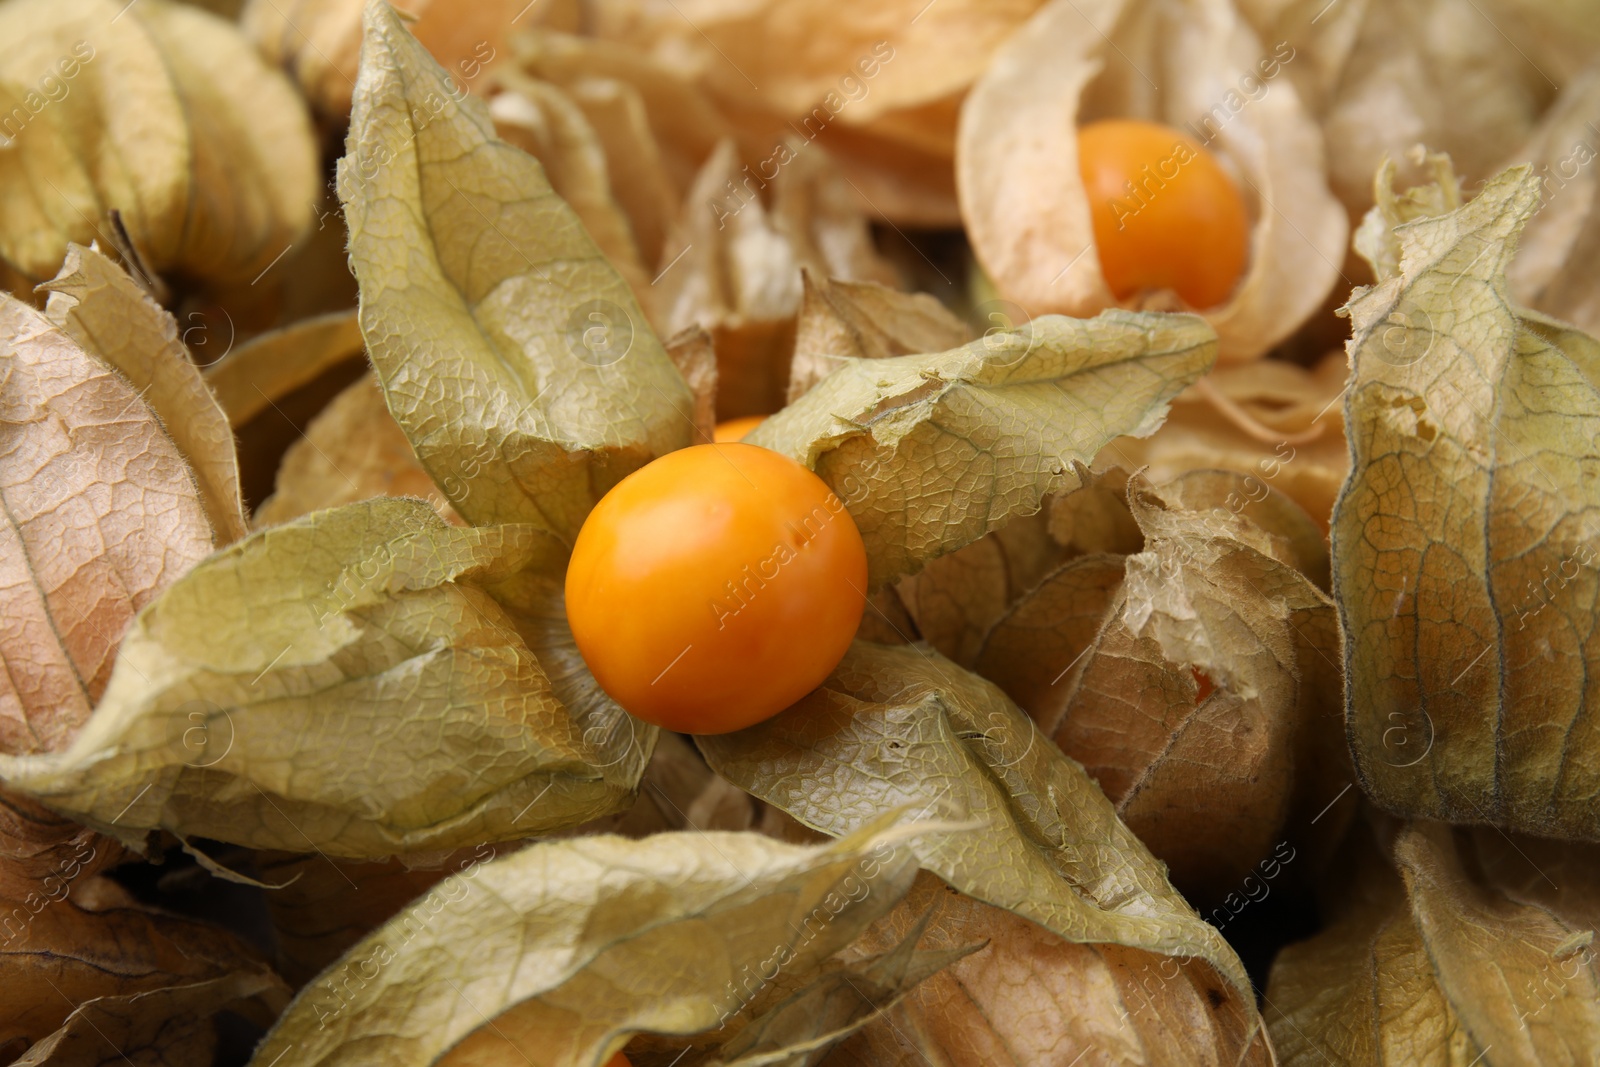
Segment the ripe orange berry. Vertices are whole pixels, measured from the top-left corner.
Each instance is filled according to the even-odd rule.
[[[764,421],[767,416],[746,416],[728,420],[719,424],[714,428],[713,439],[715,443],[728,443],[740,441]]]
[[[1213,156],[1191,138],[1167,126],[1143,121],[1116,119],[1087,124],[1078,131],[1079,166],[1090,206],[1094,237],[1104,277],[1119,300],[1147,289],[1173,289],[1189,306],[1203,310],[1226,302],[1244,271],[1249,257],[1250,219],[1237,186]]]
[[[689,447],[659,458],[624,479],[596,505],[577,536],[566,577],[566,611],[577,646],[602,688],[634,716],[675,731],[712,734],[740,729],[780,712],[822,682],[844,656],[864,610],[867,566],[862,538],[842,502],[814,473],[780,453],[738,443]]]

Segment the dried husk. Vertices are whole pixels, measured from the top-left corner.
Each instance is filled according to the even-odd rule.
[[[24,126],[7,134],[0,161],[0,257],[33,283],[49,279],[61,265],[68,243],[115,245],[106,212],[116,209],[132,245],[152,269],[213,287],[256,278],[305,234],[319,190],[316,151],[305,106],[285,76],[266,65],[234,24],[188,5],[152,0],[127,8],[113,0],[13,0],[0,7],[0,37],[9,43],[0,63],[0,97],[8,116],[27,116]],[[42,70],[54,83],[49,98],[37,90]]]
[[[1000,292],[1033,314],[1056,312],[1084,316],[1116,304],[1101,273],[1077,158],[1077,126],[1100,118],[1125,117],[1157,121],[1187,132],[1211,151],[1238,182],[1253,220],[1250,264],[1227,303],[1200,311],[1218,332],[1221,364],[1254,360],[1288,336],[1319,308],[1339,277],[1348,229],[1344,213],[1325,185],[1321,134],[1294,87],[1282,74],[1293,55],[1264,43],[1225,0],[1193,0],[1173,6],[1139,0],[1052,0],[1003,47],[963,104],[957,162],[963,219],[979,261]],[[1132,297],[1127,305],[1172,309],[1181,305],[1171,292]]]

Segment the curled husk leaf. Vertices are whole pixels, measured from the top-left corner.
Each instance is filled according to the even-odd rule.
[[[1113,311],[1088,321],[1045,316],[1014,330],[998,331],[945,353],[851,360],[747,436],[747,441],[788,455],[819,473],[849,509],[866,543],[870,588],[912,573],[934,558],[963,547],[1018,515],[1037,511],[1045,495],[1076,486],[1082,466],[1116,435],[1146,436],[1158,427],[1172,398],[1212,367],[1216,338],[1198,317]]]
[[[136,388],[32,307],[0,293],[0,500],[5,504],[3,602],[0,649],[6,668],[0,694],[0,752],[21,753],[60,749],[84,723],[109,682],[120,635],[136,613],[213,549],[212,532],[185,458]]]
[[[1600,427],[1600,343],[1585,333],[1511,304],[1505,274],[1520,230],[1539,205],[1539,182],[1525,166],[1503,172],[1463,207],[1436,215],[1429,201],[1449,203],[1449,188],[1399,199],[1390,223],[1399,266],[1351,300],[1353,381],[1345,403],[1353,470],[1335,507],[1332,525],[1335,594],[1346,636],[1347,713],[1356,765],[1369,796],[1394,813],[1501,825],[1550,836],[1600,838],[1594,721],[1600,694],[1590,665],[1600,653],[1593,623],[1600,600],[1600,498],[1591,469]]]
[[[1337,681],[1338,639],[1332,603],[1301,571],[1327,573],[1326,552],[1320,534],[1303,513],[1279,494],[1249,499],[1243,475],[1197,470],[1155,489],[1138,477],[1130,483],[1129,500],[1144,537],[1143,551],[1124,557],[1093,553],[1069,560],[1018,601],[983,638],[974,666],[1006,689],[1070,757],[1082,762],[1116,806],[1119,815],[1170,868],[1175,882],[1206,905],[1222,902],[1243,883],[1254,894],[1310,843],[1316,864],[1324,859],[1355,807],[1350,801],[1329,813],[1351,784],[1348,763],[1336,758],[1343,745]],[[1265,862],[1275,868],[1265,880],[1256,869]]]
[[[361,288],[360,321],[368,352],[391,412],[411,442],[419,460],[461,516],[473,523],[533,522],[570,543],[595,500],[634,469],[693,440],[692,398],[624,281],[589,237],[577,213],[554,193],[538,161],[496,137],[484,103],[459,91],[385,3],[370,0],[360,76],[338,182],[350,232],[351,261]]]
[[[516,34],[510,41],[518,70],[564,90],[586,113],[606,147],[615,197],[627,212],[647,263],[658,264],[663,239],[680,201],[716,145],[734,132],[708,95],[673,65],[655,60],[637,48],[619,42],[532,28]],[[669,184],[665,190],[658,185],[663,176]]]
[[[398,1065],[490,1063],[515,1049],[549,1067],[584,1067],[603,1062],[637,1033],[703,1037],[690,1044],[715,1049],[737,1039],[903,896],[916,874],[915,854],[902,831],[884,832],[881,825],[837,842],[799,847],[751,833],[668,833],[636,841],[606,835],[543,843],[466,867],[354,947],[342,961],[304,989],[257,1051],[253,1063],[263,1067],[289,1051],[324,1064],[382,1061]]]
[[[554,192],[571,207],[598,248],[628,283],[640,305],[649,311],[652,294],[650,278],[630,220],[614,195],[610,170],[612,158],[589,117],[568,94],[554,85],[524,76],[515,70],[502,71],[497,80],[502,89],[490,100],[489,109],[498,135],[539,160]]]
[[[136,618],[123,640],[110,683],[89,725],[58,755],[0,759],[5,783],[136,847],[156,828],[255,847],[364,858],[456,848],[574,825],[627,805],[649,754],[655,730],[635,722],[575,673],[572,654],[530,586],[539,575],[558,574],[565,549],[547,533],[531,526],[449,528],[422,501],[376,500],[327,511],[260,532],[216,554],[171,586]],[[513,604],[514,620],[490,595]]]
[[[854,832],[888,809],[909,808],[919,817],[940,817],[959,825],[911,841],[921,865],[964,893],[1032,920],[1061,938],[1084,944],[1119,944],[1165,955],[1202,958],[1245,998],[1250,987],[1234,951],[1172,890],[1161,865],[1116,816],[1113,807],[1079,764],[1065,757],[998,688],[921,645],[879,646],[857,640],[828,681],[788,710],[743,732],[696,738],[717,773],[811,827],[836,836]]]
[[[1070,552],[1053,538],[1049,529],[1050,511],[1043,509],[1032,514],[1015,516],[998,529],[956,551],[932,560],[926,567],[884,591],[896,598],[914,625],[912,632],[954,661],[970,668],[989,630],[1009,608],[1066,558]]]
[[[227,417],[208,387],[178,334],[177,321],[116,265],[96,250],[70,244],[61,272],[43,287],[49,294],[45,315],[83,348],[117,369],[149,404],[193,472],[198,493],[219,545],[237,540],[247,530],[240,493],[237,454]]]
[[[0,649],[8,684],[0,701],[0,753],[48,752],[68,745],[113,677],[112,660],[129,619],[212,549],[212,532],[189,460],[204,471],[215,502],[237,517],[238,499],[227,427],[172,332],[172,319],[98,254],[76,248],[47,314],[0,294],[0,456],[0,495],[8,519],[6,599]],[[209,1059],[215,1038],[210,1017],[227,1008],[265,1023],[287,999],[287,988],[242,944],[221,930],[140,909],[96,873],[126,857],[120,845],[10,789],[0,789],[0,980],[6,991],[0,1014],[0,1057],[16,1063],[68,1065],[101,1062],[108,1042],[129,1056],[164,1062]]]
[[[304,234],[318,190],[317,154],[304,104],[286,78],[266,64],[233,24],[189,5],[155,0],[127,8],[113,0],[11,0],[0,7],[0,38],[10,43],[0,63],[0,101],[8,117],[23,116],[21,128],[5,127],[0,145],[0,258],[34,282],[54,276],[70,243],[112,242],[106,212],[116,210],[133,245],[151,268],[215,286],[255,279]]]
[[[798,314],[786,402],[792,404],[849,359],[878,359],[910,354],[945,351],[969,341],[972,330],[927,293],[908,294],[873,282],[856,282],[822,277],[809,270],[802,270],[803,298]]]
[[[711,336],[699,327],[693,327],[668,339],[666,345],[667,353],[691,390],[694,401],[694,423],[696,444],[713,442],[716,423],[716,402],[718,387],[716,352]]]
[[[1179,1063],[1224,1067],[1262,1067],[1273,1062],[1265,1030],[1251,1027],[1254,1009],[1202,961],[1163,956],[1114,944],[1075,944],[1011,913],[956,892],[932,875],[922,873],[904,900],[869,929],[851,952],[891,943],[919,924],[928,927],[922,942],[931,948],[978,943],[985,947],[927,979],[904,999],[825,1059],[822,1067],[910,1067],[931,1062],[956,1067],[1053,1067],[1100,1052],[1111,1063],[1142,1067]]]
[[[1332,923],[1313,939],[1283,948],[1274,963],[1267,990],[1267,1022],[1284,1067],[1339,1063],[1522,1067],[1591,1063],[1600,1051],[1600,967],[1595,956],[1593,929],[1600,906],[1600,858],[1592,846],[1507,837],[1495,831],[1454,831],[1442,824],[1420,823],[1399,828],[1389,845],[1375,845],[1366,829],[1352,837],[1353,884],[1341,892]]]
[[[1052,311],[1085,317],[1116,303],[1101,273],[1077,156],[1077,126],[1100,118],[1127,117],[1166,123],[1207,147],[1236,178],[1253,219],[1250,264],[1227,303],[1200,311],[1217,331],[1220,363],[1254,360],[1289,335],[1319,307],[1339,277],[1348,231],[1345,215],[1324,184],[1321,135],[1282,70],[1293,63],[1293,49],[1266,47],[1226,0],[1200,0],[1175,7],[1142,0],[1051,0],[1001,49],[962,107],[957,164],[963,216],[975,253],[1001,294],[1035,315]],[[1131,298],[1131,306],[1179,307],[1176,296],[1166,293]]]

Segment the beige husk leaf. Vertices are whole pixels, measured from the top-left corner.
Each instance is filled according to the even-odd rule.
[[[1600,250],[1600,153],[1600,62],[1595,62],[1568,83],[1528,138],[1505,162],[1509,164],[1531,162],[1541,182],[1541,207],[1529,220],[1519,240],[1517,252],[1506,270],[1510,294],[1521,304],[1572,323],[1592,335],[1600,334],[1600,282],[1593,267]]]
[[[554,192],[571,207],[599,249],[630,286],[640,305],[652,319],[650,277],[630,222],[614,195],[610,174],[611,158],[594,125],[572,98],[556,86],[522,75],[513,68],[498,72],[497,79],[502,89],[489,100],[489,112],[499,136],[539,160]]]
[[[1596,963],[1593,934],[1600,903],[1599,863],[1593,846],[1508,838],[1495,831],[1453,831],[1443,824],[1419,823],[1380,833],[1360,826],[1344,856],[1353,870],[1335,905],[1333,922],[1313,939],[1284,948],[1274,963],[1267,990],[1267,1022],[1284,1067],[1311,1067],[1331,1062],[1436,1067],[1579,1067],[1600,1054],[1600,966]],[[1392,846],[1373,843],[1393,832]]]
[[[884,832],[881,824],[840,841],[802,847],[751,834],[672,832],[636,841],[605,835],[535,844],[511,855],[472,865],[439,885],[363,941],[301,993],[256,1052],[253,1064],[263,1067],[290,1052],[323,1064],[381,1061],[397,1065],[505,1063],[508,1052],[539,1067],[586,1067],[603,1062],[637,1033],[685,1036],[709,1052],[759,1032],[767,1013],[905,894],[917,870],[904,830]],[[462,1012],[463,998],[477,1010]]]
[[[840,177],[823,151],[791,137],[772,158],[776,170],[767,182],[757,170],[742,171],[733,140],[721,141],[694,179],[664,244],[658,274],[651,286],[659,292],[656,305],[670,335],[697,325],[712,335],[718,363],[718,419],[767,414],[785,405],[789,381],[789,366],[803,294],[802,268],[843,281],[891,283],[895,280],[893,269],[876,253],[864,218],[843,193]]]
[[[305,106],[286,78],[268,66],[233,24],[188,5],[149,0],[127,9],[113,0],[13,0],[0,6],[0,39],[8,43],[0,64],[1,103],[18,105],[28,120],[0,154],[0,256],[35,282],[54,276],[71,242],[87,245],[98,236],[109,243],[106,212],[116,209],[135,247],[153,268],[213,285],[253,279],[306,232],[318,186],[316,151]],[[43,97],[35,87],[44,72],[66,88],[59,98]]]
[[[1539,206],[1539,183],[1525,166],[1494,177],[1474,200],[1440,215],[1453,198],[1448,184],[1382,205],[1362,230],[1376,236],[1387,225],[1398,248],[1398,267],[1351,300],[1353,381],[1345,405],[1354,468],[1332,515],[1334,589],[1344,630],[1350,737],[1364,788],[1380,805],[1399,814],[1495,824],[1549,836],[1600,839],[1595,723],[1599,684],[1589,667],[1600,653],[1594,623],[1600,599],[1595,442],[1600,436],[1600,344],[1591,336],[1511,304],[1504,275],[1523,225]]]
[[[88,1067],[109,1062],[170,1063],[210,1063],[217,1043],[211,1016],[227,1008],[263,1026],[287,1003],[291,991],[244,942],[223,928],[148,910],[108,879],[85,875],[76,862],[58,873],[48,899],[38,908],[0,892],[0,980],[6,991],[0,1018],[0,1050],[24,1053],[11,1063],[28,1067]]]
[[[717,144],[734,133],[724,116],[701,89],[673,66],[656,61],[637,48],[617,42],[531,28],[512,37],[510,42],[518,69],[566,90],[592,120],[607,147],[618,199],[628,211],[647,263],[658,264],[661,244],[682,197]],[[615,145],[632,144],[638,157],[619,159]],[[658,188],[657,158],[670,187]]]
[[[990,56],[1039,5],[1039,0],[957,0],[926,6],[926,0],[893,0],[887,3],[844,7],[818,0],[763,0],[735,5],[709,0],[612,0],[598,7],[596,31],[601,36],[632,43],[698,79],[716,94],[743,102],[758,101],[770,110],[789,117],[801,115],[831,92],[839,92],[841,76],[853,73],[870,88],[840,119],[859,123],[891,111],[934,101],[969,86],[986,68]],[[895,56],[868,80],[852,68],[882,40],[892,44]]]
[[[83,724],[108,683],[120,635],[136,613],[213,549],[212,533],[187,464],[156,415],[124,377],[88,353],[36,309],[0,293],[0,499],[6,509],[1,646],[6,669],[0,696],[0,753],[34,752],[60,748]]]
[[[305,94],[325,115],[336,120],[349,114],[359,68],[364,0],[248,0],[239,16],[242,27],[268,59],[289,69]],[[462,86],[476,89],[486,67],[505,62],[505,39],[523,4],[515,0],[401,0],[394,6],[411,18],[411,31]],[[544,0],[522,11],[519,20],[524,26],[538,24],[553,16],[562,6],[553,0]]]
[[[666,342],[667,353],[692,391],[694,407],[695,444],[712,442],[716,423],[716,404],[718,389],[717,357],[711,335],[696,325],[669,338]]]
[[[802,271],[803,296],[797,319],[793,354],[791,359],[786,403],[790,405],[849,359],[878,359],[910,354],[944,351],[959,346],[971,338],[972,330],[928,293],[902,293],[877,283],[829,279],[807,269]]]
[[[983,640],[1000,616],[1066,558],[1069,551],[1050,535],[1048,509],[1014,517],[998,529],[952,553],[935,558],[916,574],[901,579],[890,589],[914,624],[914,633],[954,661],[970,668],[982,646]]]
[[[147,402],[187,462],[218,545],[228,544],[245,534],[247,527],[240,495],[237,455],[228,420],[178,335],[177,322],[123,270],[96,250],[70,244],[60,273],[41,288],[49,292],[45,315],[84,349],[117,369]]]
[[[903,0],[850,7],[817,0],[762,0],[738,5],[699,0],[679,4],[650,0],[624,0],[597,6],[596,33],[636,47],[707,89],[740,130],[749,163],[769,156],[774,146],[796,130],[837,157],[856,201],[872,214],[906,224],[949,227],[960,223],[953,180],[956,118],[962,96],[986,68],[995,52],[1040,5],[1040,0]]]
[[[121,636],[131,617],[212,550],[212,532],[187,457],[207,471],[214,504],[232,502],[235,528],[241,523],[227,426],[172,331],[172,319],[98,254],[76,248],[46,314],[0,294],[0,496],[8,521],[0,652],[8,682],[0,699],[0,754],[44,753],[68,747],[108,685]],[[58,815],[9,787],[0,793],[0,1055],[20,1064],[78,1067],[104,1062],[108,1046],[142,1062],[209,1061],[216,1040],[210,1017],[227,1008],[264,1025],[286,1001],[289,991],[249,949],[223,929],[148,911],[96,873],[127,857],[118,843]],[[74,341],[77,337],[127,372],[133,383]],[[167,436],[162,415],[184,447]]]
[[[1349,471],[1349,450],[1344,437],[1342,400],[1349,364],[1344,352],[1334,352],[1309,369],[1275,359],[1215,370],[1206,383],[1217,399],[1194,387],[1175,397],[1167,421],[1148,439],[1118,438],[1101,451],[1095,465],[1120,465],[1130,470],[1144,467],[1150,482],[1162,483],[1194,469],[1235,470],[1251,479],[1243,491],[1253,499],[1263,499],[1269,486],[1298,503],[1325,532],[1335,499]]]
[[[1035,314],[1055,312],[1084,316],[1116,304],[1101,274],[1077,159],[1077,126],[1100,118],[1127,117],[1167,123],[1203,143],[1237,179],[1253,219],[1250,264],[1228,303],[1200,311],[1217,331],[1221,364],[1255,359],[1289,335],[1317,309],[1339,278],[1348,230],[1344,212],[1325,186],[1321,134],[1283,71],[1293,60],[1264,45],[1225,0],[1195,0],[1175,6],[1144,0],[1051,0],[1003,47],[963,104],[956,161],[963,216],[977,258],[1002,294]],[[1174,294],[1132,298],[1132,306],[1177,307]]]
[[[355,310],[318,315],[257,336],[205,367],[204,378],[234,428],[241,427],[273,404],[338,364],[361,357],[364,350]]]

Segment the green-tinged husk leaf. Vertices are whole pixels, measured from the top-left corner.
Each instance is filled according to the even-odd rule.
[[[69,244],[66,260],[57,276],[43,287],[49,291],[46,316],[84,348],[116,368],[150,405],[192,469],[199,494],[219,546],[243,537],[247,527],[241,503],[237,456],[228,420],[179,338],[176,321],[125,272],[97,250]]]
[[[475,523],[528,522],[544,526],[569,544],[594,501],[621,478],[658,455],[692,442],[691,394],[649,327],[623,279],[605,260],[570,207],[556,196],[537,161],[498,138],[482,103],[459,92],[386,4],[373,0],[366,9],[366,34],[345,159],[339,162],[339,186],[350,232],[351,261],[361,286],[361,329],[391,410],[426,468],[462,516]]]
[[[1012,516],[1036,511],[1044,495],[1077,485],[1076,464],[1087,463],[1106,442],[1121,435],[1147,436],[1158,427],[1172,398],[1212,367],[1216,338],[1204,321],[1192,316],[1110,311],[1088,321],[1046,315],[1012,331],[997,332],[946,353],[850,361],[751,433],[746,441],[787,454],[815,470],[847,504],[867,546],[870,587],[893,580],[996,529]]]
[[[1401,251],[1395,271],[1351,299],[1353,381],[1345,404],[1354,466],[1332,517],[1334,586],[1344,628],[1349,731],[1363,785],[1380,805],[1399,814],[1502,825],[1549,836],[1600,838],[1600,735],[1595,732],[1600,680],[1588,666],[1600,658],[1600,540],[1600,491],[1595,444],[1600,437],[1600,347],[1593,338],[1510,304],[1504,274],[1522,227],[1539,203],[1539,182],[1523,167],[1498,175],[1472,202],[1441,216],[1390,220]]]
[[[515,1051],[536,1067],[589,1067],[602,1063],[633,1034],[707,1035],[695,1043],[711,1049],[724,1044],[786,997],[785,982],[799,983],[905,895],[916,873],[916,856],[903,831],[882,831],[881,825],[844,840],[811,846],[788,845],[754,833],[664,833],[638,842],[606,835],[539,844],[458,872],[355,947],[342,961],[304,989],[255,1054],[258,1067],[292,1051],[297,1062],[419,1064],[499,1062],[492,1057]]]
[[[549,534],[529,526],[449,528],[421,501],[383,499],[328,511],[258,533],[200,564],[138,616],[124,637],[113,676],[93,718],[68,749],[56,755],[0,761],[6,784],[134,844],[155,828],[258,847],[367,859],[521,837],[581,822],[625,805],[648,757],[654,730],[633,724],[614,703],[579,693],[559,660],[548,672],[486,588],[529,582],[517,572],[558,571],[565,548]]]
[[[921,836],[913,844],[922,866],[969,895],[1015,912],[1073,942],[1118,944],[1207,960],[1241,993],[1250,989],[1241,964],[1221,936],[1197,917],[1167,881],[1161,865],[1117,817],[1114,808],[1080,766],[1060,753],[996,687],[922,646],[879,646],[857,641],[828,681],[785,713],[737,733],[697,739],[715,771],[814,829],[837,835],[853,831],[886,810],[909,805],[918,816],[970,821],[971,828]]]

